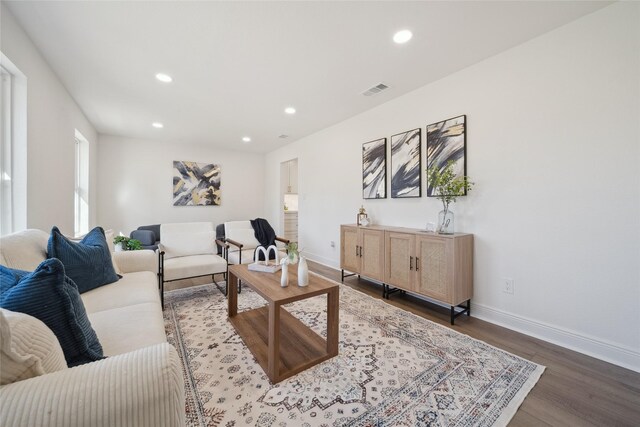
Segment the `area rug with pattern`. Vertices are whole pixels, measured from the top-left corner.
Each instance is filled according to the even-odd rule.
[[[176,347],[182,360],[185,383],[187,426],[276,426],[280,427],[407,426],[498,426],[507,424],[545,369],[541,366],[371,297],[344,285],[340,286],[340,322],[339,355],[273,386],[227,319],[226,297],[212,284],[166,292],[165,326],[169,342]],[[322,336],[326,336],[326,295],[286,305],[287,310]],[[263,306],[266,302],[246,286],[238,297],[238,311]]]

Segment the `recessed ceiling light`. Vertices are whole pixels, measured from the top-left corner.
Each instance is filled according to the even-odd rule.
[[[251,138],[247,136],[246,136],[242,138],[242,141],[246,142],[250,142],[251,140]]]
[[[158,80],[165,83],[169,83],[172,82],[172,77],[166,74],[162,73],[159,73],[155,76],[157,80]]]
[[[161,123],[160,122],[156,122],[152,123],[152,125],[154,128],[162,128],[165,126]]]
[[[286,114],[290,114],[291,115],[296,113],[296,109],[292,107],[286,107],[288,108],[284,108],[286,109],[284,110]]]
[[[398,44],[403,44],[409,41],[412,37],[412,32],[408,30],[403,30],[396,32],[393,37],[394,42]]]

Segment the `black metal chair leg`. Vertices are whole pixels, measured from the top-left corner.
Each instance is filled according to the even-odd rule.
[[[162,309],[164,310],[165,307],[164,302],[164,281],[162,276],[161,278],[161,299]]]

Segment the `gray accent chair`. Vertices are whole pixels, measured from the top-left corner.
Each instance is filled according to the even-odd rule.
[[[130,234],[131,239],[136,239],[140,241],[143,249],[147,249],[155,251],[157,249],[161,239],[160,230],[160,224],[154,224],[156,225],[140,226],[137,230],[133,230]]]

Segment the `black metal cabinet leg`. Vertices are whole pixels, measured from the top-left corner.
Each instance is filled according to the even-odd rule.
[[[467,316],[470,317],[471,309],[471,303],[470,299],[468,300],[467,301]]]
[[[450,309],[450,321],[451,325],[454,325],[455,315],[455,310],[454,306],[451,306]]]

